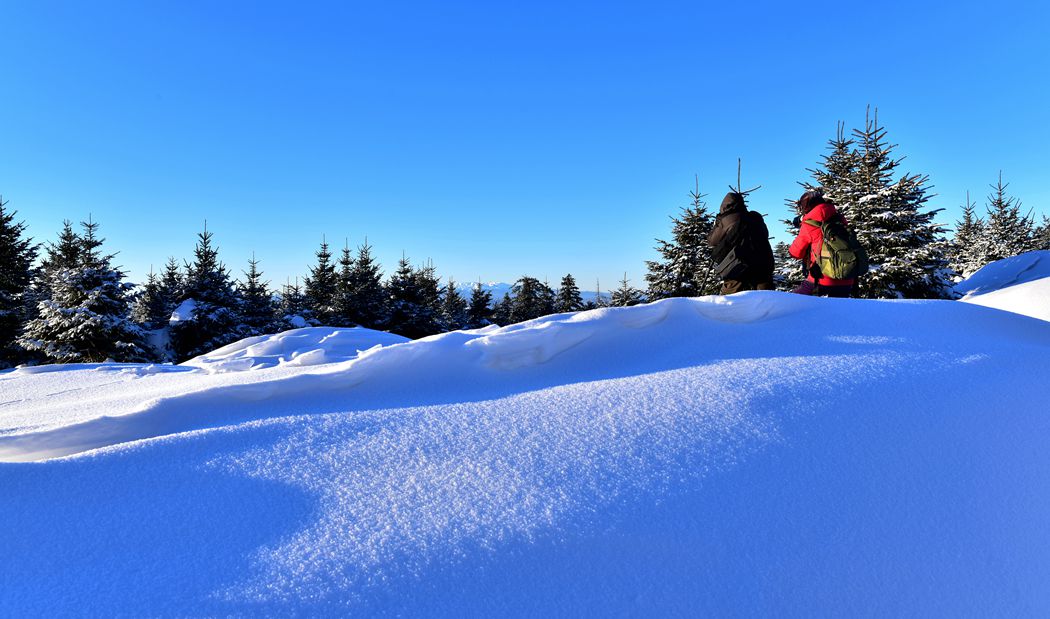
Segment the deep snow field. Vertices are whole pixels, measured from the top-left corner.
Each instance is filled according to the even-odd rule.
[[[234,344],[179,366],[115,364],[21,368],[0,376],[0,616],[704,616],[1050,616],[1050,258],[1050,251],[990,265],[959,286],[967,301],[868,301],[754,292],[552,316],[510,327],[446,334],[414,341],[363,329],[300,329]]]

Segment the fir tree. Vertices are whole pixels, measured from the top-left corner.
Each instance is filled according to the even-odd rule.
[[[442,332],[442,300],[440,280],[432,263],[428,262],[427,265],[415,271],[415,276],[420,297],[419,309],[412,330],[420,334],[412,337],[422,337]]]
[[[161,281],[151,267],[146,282],[135,297],[131,312],[131,319],[145,329],[150,330],[160,329],[167,325],[171,311],[162,294]]]
[[[254,336],[273,333],[279,329],[277,318],[277,310],[274,303],[273,295],[269,288],[269,282],[262,279],[262,272],[258,269],[259,262],[253,253],[252,257],[249,261],[249,271],[243,272],[245,279],[237,284],[242,303],[240,311],[247,335]]]
[[[990,185],[992,192],[988,197],[987,210],[987,221],[982,239],[983,264],[1022,254],[1036,248],[1036,243],[1032,216],[1022,216],[1020,200],[1007,196],[1006,190],[1009,184],[1003,184],[1001,171],[996,185]]]
[[[134,286],[123,281],[124,272],[110,264],[114,256],[100,251],[104,240],[97,235],[98,223],[90,220],[82,223],[83,233],[79,236],[76,251],[66,252],[66,257],[76,255],[76,262],[71,265],[57,260],[50,262],[46,276],[49,295],[38,303],[38,316],[28,323],[19,341],[24,348],[41,353],[50,361],[61,363],[117,361],[145,361],[148,357],[141,329],[128,318],[129,294]],[[68,226],[58,244],[67,238]]]
[[[456,288],[455,281],[450,277],[447,284],[442,291],[441,325],[444,331],[453,331],[462,329],[467,327],[469,320],[467,301],[461,295]]]
[[[353,278],[354,260],[347,240],[344,245],[338,264],[338,269],[335,304],[336,320],[341,326],[354,326],[358,324],[353,318],[354,311],[353,288]]]
[[[929,198],[927,176],[911,174],[896,175],[901,160],[893,157],[894,146],[887,142],[885,129],[879,125],[876,118],[867,118],[864,130],[854,130],[854,141],[845,140],[840,126],[838,137],[832,143],[832,153],[825,156],[822,167],[813,171],[814,178],[824,187],[825,193],[844,214],[868,253],[872,271],[857,282],[853,296],[871,298],[946,298],[950,293],[950,270],[947,259],[948,247],[942,227],[932,220],[938,211],[922,211]]]
[[[366,239],[364,244],[358,247],[358,252],[350,273],[349,301],[348,306],[350,320],[355,324],[372,329],[384,329],[387,318],[387,296],[382,283],[382,274],[380,266],[371,255],[371,248]]]
[[[21,361],[24,352],[15,344],[24,326],[35,314],[30,305],[34,300],[30,287],[33,277],[32,265],[35,259],[38,249],[29,237],[24,236],[25,226],[23,222],[15,223],[15,212],[5,208],[7,204],[0,196],[0,368],[7,367]]]
[[[1042,224],[1034,231],[1034,239],[1035,249],[1040,250],[1050,250],[1050,217],[1043,215]]]
[[[610,305],[614,307],[624,307],[636,305],[644,301],[641,291],[631,286],[625,272],[620,288],[613,292],[610,301]]]
[[[494,305],[491,319],[494,324],[501,326],[506,326],[513,323],[512,316],[512,312],[514,301],[509,292],[504,294],[503,298]]]
[[[186,273],[182,293],[178,300],[181,311],[178,321],[171,324],[172,348],[179,362],[211,351],[242,338],[245,334],[238,311],[241,303],[227,269],[218,259],[218,249],[212,245],[213,233],[209,232],[206,227],[198,236],[198,241],[194,251],[194,262],[185,265]]]
[[[492,296],[491,292],[484,289],[479,280],[472,288],[468,311],[468,319],[466,328],[471,329],[477,329],[492,324]]]
[[[584,307],[580,291],[575,280],[571,274],[567,274],[562,279],[555,302],[555,311],[559,313],[581,311]]]
[[[441,329],[440,322],[441,309],[440,296],[440,285],[432,265],[428,265],[417,270],[413,268],[407,258],[403,256],[396,271],[391,277],[387,287],[390,312],[389,328],[392,332],[411,338],[419,338],[439,333]]]
[[[338,290],[338,276],[335,269],[335,265],[331,262],[332,254],[326,241],[322,240],[320,247],[316,254],[317,264],[310,269],[310,275],[306,278],[304,294],[307,307],[312,316],[312,321],[315,325],[336,326],[334,323],[338,322],[337,296]]]
[[[304,296],[298,278],[295,277],[294,284],[288,280],[282,290],[278,307],[278,312],[284,327],[288,329],[305,327],[307,324],[305,317],[303,316],[306,312]]]
[[[51,272],[63,269],[73,269],[80,266],[81,239],[74,231],[72,223],[68,220],[64,220],[62,229],[56,243],[49,243],[47,247],[47,254],[41,265],[41,269],[45,275],[50,275]]]
[[[516,323],[534,319],[549,314],[548,308],[543,289],[544,285],[535,278],[523,275],[514,285],[511,290],[512,298],[509,315],[510,321]]]
[[[684,207],[679,217],[671,217],[673,241],[658,240],[656,250],[661,254],[661,260],[646,262],[648,271],[645,277],[648,287],[648,297],[653,300],[671,297],[715,294],[719,291],[721,282],[714,272],[711,249],[706,242],[714,223],[714,217],[708,212],[696,178],[696,188],[689,193],[693,203]]]
[[[954,237],[951,244],[951,267],[960,279],[969,277],[984,265],[984,256],[986,252],[985,223],[981,218],[975,215],[976,204],[971,201],[967,191],[962,220],[956,222]]]
[[[789,249],[789,244],[784,242],[778,242],[774,248],[774,259],[775,263],[774,278],[777,289],[783,291],[792,291],[800,285],[805,276],[802,269],[802,262],[793,258],[790,254]]]

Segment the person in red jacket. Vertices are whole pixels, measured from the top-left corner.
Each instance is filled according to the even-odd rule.
[[[850,297],[855,279],[833,279],[822,275],[819,270],[818,261],[823,241],[820,227],[805,223],[806,219],[822,222],[838,218],[845,224],[845,217],[835,209],[834,205],[819,191],[813,190],[804,193],[798,201],[799,212],[802,213],[799,232],[789,248],[790,256],[802,260],[807,271],[807,280],[793,292],[833,297]]]

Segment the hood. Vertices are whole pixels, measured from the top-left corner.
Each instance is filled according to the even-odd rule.
[[[742,193],[731,192],[727,193],[721,204],[719,213],[724,214],[734,212],[743,212],[747,211]]]

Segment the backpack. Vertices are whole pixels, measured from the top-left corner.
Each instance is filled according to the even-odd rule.
[[[712,249],[712,257],[715,262],[714,272],[722,280],[739,280],[748,272],[751,259],[751,253],[748,246],[750,228],[747,213],[741,217],[737,228],[732,235],[726,235],[719,244]]]
[[[807,219],[803,222],[820,229],[823,241],[816,265],[822,275],[829,278],[841,280],[855,278],[868,272],[869,265],[866,251],[857,239],[855,232],[849,230],[841,219],[837,218],[830,221],[819,221]]]

